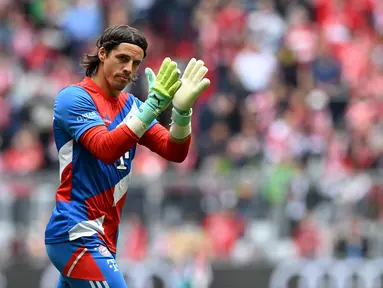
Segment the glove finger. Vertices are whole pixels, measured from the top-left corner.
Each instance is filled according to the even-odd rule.
[[[170,88],[178,79],[179,81],[180,75],[181,73],[179,69],[176,69],[172,71],[170,76],[167,80],[165,86],[166,88]]]
[[[199,82],[195,89],[195,92],[196,98],[200,96],[210,85],[211,82],[210,81],[208,78],[203,78],[201,82]]]
[[[166,87],[166,84],[171,76],[173,72],[173,71],[177,70],[177,63],[173,61],[171,61],[168,65],[166,70],[160,83]]]
[[[171,75],[171,74],[173,71],[178,69],[177,64],[175,61],[171,61],[168,66],[166,71],[166,75],[168,76]]]
[[[195,58],[192,58],[189,62],[183,74],[182,79],[188,79],[197,61]]]
[[[198,60],[193,68],[193,69],[189,76],[189,79],[193,79],[194,77],[200,69],[204,64],[205,63],[201,60]]]
[[[166,57],[163,61],[160,68],[157,76],[157,80],[161,83],[162,83],[164,76],[165,78],[166,72],[167,70],[171,62],[172,62],[170,58],[168,57]]]
[[[177,91],[181,86],[182,83],[181,80],[176,81],[172,86],[171,86],[169,90],[168,90],[170,95],[173,97],[174,97],[174,96]]]
[[[208,71],[208,68],[204,66],[202,66],[196,74],[192,80],[194,84],[198,84],[201,81]]]
[[[156,79],[156,75],[155,74],[151,68],[147,68],[145,69],[145,73],[148,83],[149,83],[149,87],[152,87],[153,86]]]

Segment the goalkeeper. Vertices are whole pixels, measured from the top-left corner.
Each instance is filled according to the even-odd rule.
[[[135,79],[139,68],[146,55],[147,41],[141,32],[127,25],[118,25],[107,28],[97,41],[95,53],[86,55],[82,64],[86,69],[86,76],[81,82],[65,88],[58,94],[54,104],[54,118],[53,122],[54,136],[59,155],[61,183],[56,192],[56,204],[46,228],[45,240],[48,257],[61,274],[57,288],[69,287],[73,288],[88,287],[94,288],[127,287],[115,259],[120,216],[126,196],[137,144],[143,145],[169,161],[182,162],[187,156],[191,139],[191,125],[192,107],[197,97],[209,86],[210,81],[204,77],[208,70],[201,60],[191,59],[181,78],[177,64],[169,58],[164,59],[157,76],[150,68],[146,68],[145,72],[149,85],[149,95],[144,103],[132,95],[124,92],[124,88]],[[156,117],[172,103],[173,107],[170,131],[157,122]]]

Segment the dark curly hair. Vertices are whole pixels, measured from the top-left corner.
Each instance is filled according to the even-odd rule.
[[[86,54],[84,56],[81,63],[81,66],[86,69],[86,76],[90,77],[94,75],[98,68],[100,61],[98,56],[98,52],[101,47],[104,47],[107,53],[107,54],[117,46],[122,43],[128,43],[136,45],[143,49],[144,53],[144,57],[146,57],[146,52],[148,45],[147,41],[143,33],[137,29],[127,25],[114,25],[107,28],[103,33],[97,40],[96,47],[96,51],[92,53]]]

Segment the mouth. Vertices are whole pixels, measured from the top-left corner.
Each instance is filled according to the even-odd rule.
[[[118,78],[126,82],[130,80],[130,78],[122,75],[119,75]]]

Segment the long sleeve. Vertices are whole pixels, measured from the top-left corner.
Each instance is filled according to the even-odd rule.
[[[143,145],[167,160],[173,162],[181,163],[185,160],[188,154],[191,141],[191,135],[181,143],[176,141],[171,137],[170,132],[166,128],[159,124],[155,124],[152,128],[147,131],[139,141],[139,144]]]
[[[125,125],[121,125],[121,126],[109,132],[105,126],[98,126],[91,128],[84,132],[80,138],[80,143],[88,150],[97,158],[105,163],[110,165],[117,161],[124,153],[133,147],[140,139]]]

